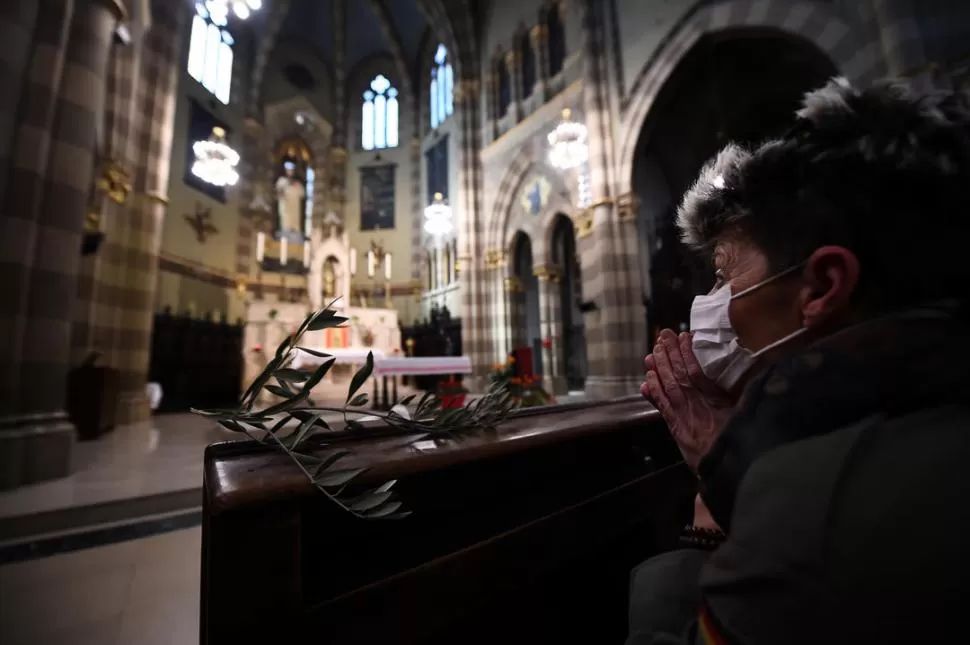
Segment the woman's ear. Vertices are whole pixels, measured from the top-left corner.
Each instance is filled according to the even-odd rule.
[[[824,246],[812,253],[806,261],[803,276],[805,280],[802,303],[803,324],[807,327],[818,326],[834,319],[840,318],[846,314],[858,284],[860,267],[858,259],[854,252],[842,246]]]

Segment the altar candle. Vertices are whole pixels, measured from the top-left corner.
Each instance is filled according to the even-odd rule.
[[[356,264],[357,256],[355,247],[350,249],[349,264],[349,269],[351,277],[356,275]]]
[[[386,254],[384,259],[385,277],[386,280],[389,281],[391,280],[392,269],[391,260],[391,254]]]
[[[304,247],[303,262],[304,266],[309,267],[310,263],[310,246],[309,242],[304,242]]]
[[[280,242],[280,262],[281,266],[285,266],[287,262],[287,240],[285,237],[281,237]]]
[[[374,254],[372,250],[368,250],[367,258],[368,270],[368,277],[373,279],[375,272],[375,258]]]
[[[261,232],[257,232],[256,256],[256,260],[261,263],[263,261],[265,250],[265,233]]]

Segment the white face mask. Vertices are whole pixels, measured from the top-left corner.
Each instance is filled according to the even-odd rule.
[[[805,328],[801,328],[753,353],[740,345],[729,315],[730,304],[733,299],[741,297],[800,268],[800,263],[738,293],[732,295],[730,283],[725,285],[713,293],[696,296],[693,300],[690,317],[690,328],[693,333],[692,349],[705,375],[726,390],[731,390],[753,366],[757,358],[766,352],[804,333]]]

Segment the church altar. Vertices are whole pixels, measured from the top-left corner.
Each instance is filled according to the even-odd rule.
[[[374,376],[432,375],[463,375],[472,373],[472,366],[469,356],[410,357],[398,356],[382,357],[378,359],[375,355]]]
[[[345,389],[354,371],[365,362],[368,353],[372,352],[377,360],[400,352],[401,341],[397,310],[380,308],[340,307],[338,303],[335,307],[339,314],[349,319],[342,327],[306,332],[303,336],[300,346],[332,355],[336,360],[320,386],[322,398],[341,398],[346,395]],[[279,345],[286,337],[296,331],[312,309],[308,304],[254,300],[247,307],[243,346],[245,354],[244,389],[263,371]],[[325,360],[305,352],[297,351],[291,366],[297,369],[311,369]],[[273,401],[273,396],[263,392],[260,401]]]

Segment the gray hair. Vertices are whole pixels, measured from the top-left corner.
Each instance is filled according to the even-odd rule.
[[[834,79],[825,86],[806,95],[792,131],[783,138],[768,141],[749,151],[731,144],[703,167],[696,182],[685,194],[676,215],[683,241],[693,249],[708,253],[725,234],[740,234],[760,248],[776,270],[799,263],[820,246],[835,244],[852,249],[860,259],[864,287],[883,292],[893,286],[910,290],[914,299],[935,297],[949,288],[967,292],[970,281],[970,263],[961,258],[970,235],[970,96],[957,92],[917,93],[903,84],[884,82],[860,91],[843,79]]]

